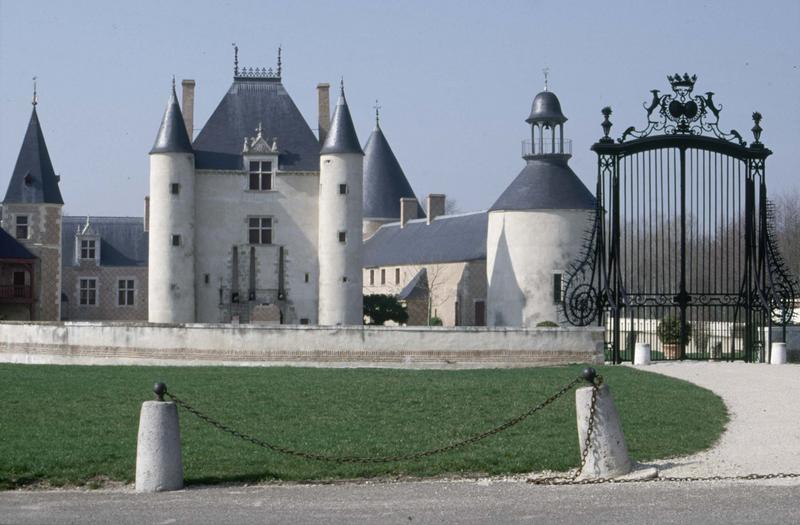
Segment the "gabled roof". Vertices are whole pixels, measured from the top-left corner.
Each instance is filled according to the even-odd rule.
[[[220,169],[241,170],[243,142],[246,137],[252,137],[260,123],[263,128],[263,135],[270,141],[276,137],[279,151],[278,168],[285,171],[319,171],[319,142],[280,81],[275,78],[236,78],[234,82],[194,141],[195,165],[197,169]]]
[[[164,153],[192,153],[192,147],[186,129],[186,127],[176,95],[174,83],[173,84],[171,93],[154,145],[149,154]]]
[[[142,217],[90,217],[91,228],[100,238],[100,266],[131,266],[146,267],[148,263],[148,233],[144,231]],[[76,234],[82,231],[86,223],[86,216],[64,216],[62,223],[62,266],[73,266],[75,257],[75,240]]]
[[[339,99],[336,106],[329,130],[321,150],[319,154],[359,153],[363,154],[352,120],[346,100],[343,86],[342,86]]]
[[[566,209],[593,209],[595,205],[595,197],[571,169],[564,158],[551,158],[530,160],[525,167],[500,196],[489,211],[510,210]]]
[[[37,258],[25,246],[7,232],[0,228],[0,259],[27,259],[32,260]]]
[[[35,106],[34,107],[31,116],[6,194],[3,203],[45,203],[64,204],[58,184],[59,179],[54,171],[42,131]]]
[[[409,282],[397,295],[398,299],[402,300],[425,299],[427,296],[428,287],[427,268],[422,267]]]
[[[377,124],[364,147],[363,212],[365,219],[400,219],[400,198],[417,198],[380,127]],[[423,210],[420,205],[418,209]]]
[[[425,218],[409,221],[402,229],[399,223],[384,224],[368,239],[364,242],[363,267],[456,262],[485,259],[488,216],[486,211],[437,217],[428,225]]]

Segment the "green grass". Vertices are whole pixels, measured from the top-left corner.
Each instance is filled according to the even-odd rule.
[[[438,446],[496,426],[544,399],[579,373],[579,366],[500,370],[422,371],[366,369],[107,367],[0,365],[0,489],[40,483],[96,486],[106,480],[133,481],[140,402],[152,399],[152,382],[165,381],[174,394],[237,429],[289,447],[329,454],[368,455],[400,454]],[[322,480],[349,478],[520,473],[548,469],[565,470],[578,465],[574,394],[570,393],[514,428],[470,446],[420,461],[364,466],[312,462],[276,454],[222,433],[180,410],[185,476],[187,483],[246,482],[273,480]],[[691,453],[712,446],[728,421],[724,404],[715,394],[688,383],[623,367],[598,367],[611,387],[621,415],[631,456],[640,461]]]

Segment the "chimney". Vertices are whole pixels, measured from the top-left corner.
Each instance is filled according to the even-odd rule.
[[[145,232],[149,232],[149,226],[150,204],[150,197],[145,195],[144,202],[144,213],[143,228]]]
[[[184,79],[182,82],[182,112],[188,136],[191,142],[193,139],[193,117],[194,103],[195,81],[191,79]]]
[[[414,198],[400,198],[400,216],[401,228],[404,227],[409,220],[418,219],[418,201]]]
[[[329,93],[330,85],[327,83],[320,83],[317,85],[318,99],[318,132],[320,144],[323,144],[330,128],[330,97]]]
[[[427,224],[430,224],[437,217],[445,214],[445,201],[446,197],[445,194],[429,194],[427,197]]]

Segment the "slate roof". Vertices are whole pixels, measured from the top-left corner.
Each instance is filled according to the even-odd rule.
[[[31,253],[26,247],[6,231],[0,228],[0,259],[36,259],[36,256]]]
[[[379,125],[375,127],[365,146],[363,189],[363,211],[365,219],[400,219],[400,198],[417,198],[400,165],[385,137]],[[423,206],[417,206],[421,212]]]
[[[223,169],[242,170],[242,150],[244,139],[255,135],[255,130],[261,123],[264,137],[276,137],[279,150],[279,169],[286,171],[319,171],[319,142],[280,81],[273,78],[256,79],[252,78],[241,79],[237,78],[234,82],[194,141],[196,169]]]
[[[485,259],[488,216],[486,211],[436,217],[429,226],[424,218],[410,221],[401,229],[399,223],[391,223],[383,225],[368,239],[364,242],[363,267],[454,262]]]
[[[146,267],[148,263],[148,233],[144,231],[142,217],[94,217],[90,216],[89,221],[93,230],[100,238],[100,266],[133,266]],[[86,221],[86,216],[64,216],[62,224],[62,266],[74,266],[75,234],[84,228]]]
[[[401,300],[425,299],[427,296],[428,284],[427,273],[427,269],[423,267],[416,274],[402,290],[397,294],[397,298]]]
[[[58,184],[59,179],[54,171],[42,131],[35,105],[31,116],[3,203],[47,203],[64,204]]]
[[[321,150],[319,154],[358,153],[363,154],[352,120],[345,96],[343,85],[339,97],[334,113],[329,130]]]
[[[595,197],[586,187],[568,165],[566,160],[562,158],[542,158],[528,161],[525,167],[500,196],[489,211],[508,210],[567,209],[595,209]]]
[[[160,153],[192,153],[192,147],[178,102],[174,84],[171,93],[162,121],[162,122],[153,147],[149,154]]]
[[[560,102],[554,93],[549,91],[542,91],[536,95],[532,103],[532,107],[530,115],[525,121],[529,123],[538,122],[542,122],[554,124],[562,124],[568,120],[563,114],[561,107]]]

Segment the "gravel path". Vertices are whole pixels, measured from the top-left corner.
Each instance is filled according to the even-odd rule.
[[[663,475],[678,476],[738,475],[751,473],[800,472],[800,366],[740,363],[684,362],[680,363],[659,363],[640,369],[686,380],[713,391],[723,399],[730,413],[730,423],[717,444],[712,449],[694,455],[653,462],[648,465],[657,466]]]

